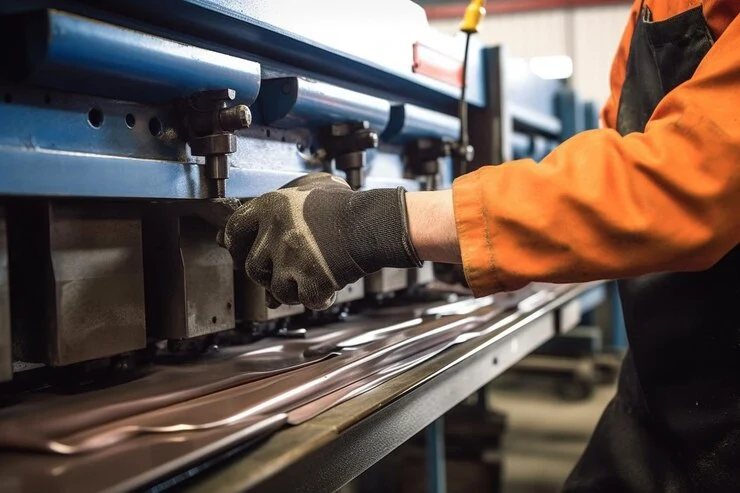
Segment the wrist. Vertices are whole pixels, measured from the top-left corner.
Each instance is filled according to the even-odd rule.
[[[394,189],[380,189],[350,193],[346,215],[352,222],[352,238],[348,238],[347,247],[356,264],[367,274],[374,272],[385,267],[408,268],[421,266],[421,262],[413,246],[409,233],[405,199],[406,193],[401,187]]]
[[[458,264],[462,263],[460,250],[454,214],[454,208],[451,190],[428,192],[410,192],[406,194],[407,212],[411,241],[421,260]]]

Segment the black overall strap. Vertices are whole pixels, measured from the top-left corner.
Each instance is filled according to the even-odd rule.
[[[721,492],[740,491],[740,312],[735,305],[740,301],[740,249],[736,248],[711,269],[703,272],[654,274],[620,282],[620,290],[630,347],[621,371],[617,394],[605,411],[584,454],[566,483],[566,492]],[[664,21],[654,22],[650,8],[643,5],[635,26],[618,111],[617,129],[622,135],[643,131],[654,110],[666,94],[690,78],[714,42],[699,6]],[[693,164],[677,162],[666,166],[689,166]]]

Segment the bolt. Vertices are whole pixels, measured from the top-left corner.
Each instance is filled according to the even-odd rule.
[[[358,145],[362,148],[375,148],[378,146],[379,140],[378,134],[374,132],[369,132],[367,133],[363,133],[359,134],[358,139]]]
[[[219,111],[219,124],[223,130],[229,132],[250,127],[252,120],[252,116],[249,108],[245,105],[237,105],[232,107],[226,108]]]

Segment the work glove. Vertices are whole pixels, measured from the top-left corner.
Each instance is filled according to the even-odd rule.
[[[268,306],[275,308],[280,304],[302,304],[312,310],[326,309],[334,302],[337,291],[365,276],[385,267],[407,268],[420,267],[421,263],[410,241],[404,188],[355,191],[342,179],[326,173],[314,173],[296,179],[280,189],[244,203],[228,219],[221,240],[237,264],[243,262],[248,276],[268,291]]]

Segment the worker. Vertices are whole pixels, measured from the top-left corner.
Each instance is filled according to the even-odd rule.
[[[566,283],[618,278],[630,347],[623,363],[616,395],[608,405],[584,453],[564,486],[567,492],[740,492],[740,139],[740,0],[638,0],[634,4],[610,74],[611,95],[602,113],[603,128],[572,136],[538,164],[526,159],[478,169],[455,179],[451,190],[407,193],[402,189],[353,191],[341,179],[325,174],[314,174],[242,205],[229,219],[222,240],[237,261],[244,262],[248,275],[270,291],[275,303],[302,304],[315,309],[326,308],[341,287],[383,267],[419,267],[423,261],[462,263],[469,288],[477,296],[518,289],[533,281]]]

